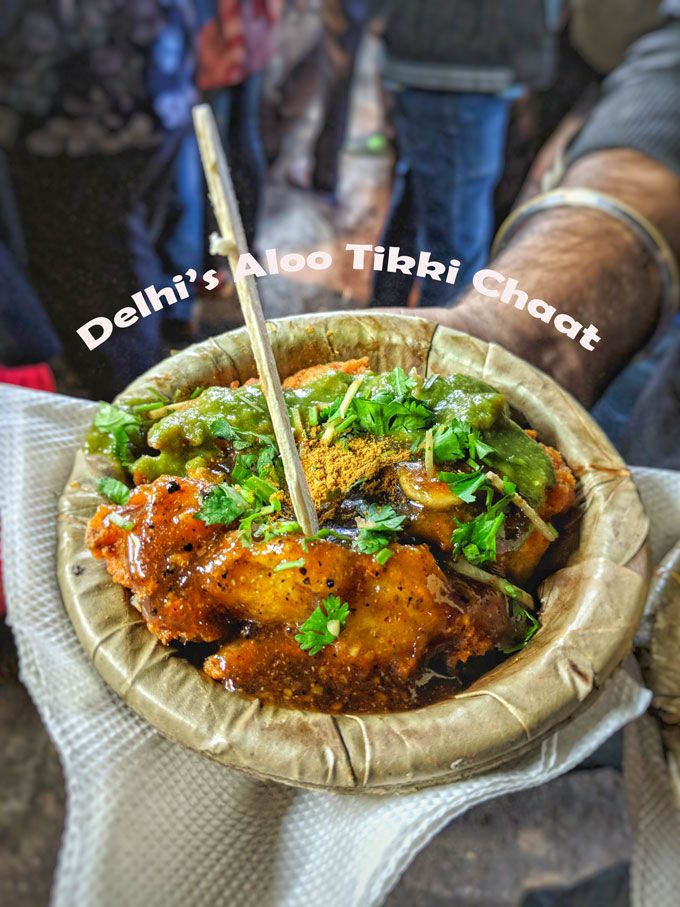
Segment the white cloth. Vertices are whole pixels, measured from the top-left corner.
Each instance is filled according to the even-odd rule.
[[[612,734],[645,711],[651,695],[623,670],[619,670],[592,705],[518,762],[476,778],[409,795],[376,797],[309,792],[249,779],[162,738],[108,689],[83,653],[62,604],[55,575],[56,503],[70,472],[73,455],[95,410],[94,403],[0,386],[0,496],[8,615],[19,649],[21,676],[61,754],[67,792],[66,825],[53,894],[53,907],[149,907],[207,903],[237,907],[293,907],[322,904],[326,907],[370,907],[381,902],[418,851],[451,819],[489,798],[544,783],[577,765]],[[676,484],[675,500],[680,503],[680,475],[662,474],[652,470],[635,473],[653,518],[655,555],[680,536],[680,504],[670,504],[669,475]]]

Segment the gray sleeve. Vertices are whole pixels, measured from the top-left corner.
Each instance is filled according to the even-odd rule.
[[[604,82],[602,96],[588,121],[569,149],[567,156],[568,163],[594,151],[622,147],[635,149],[655,159],[680,175],[680,18],[680,0],[666,0],[662,10],[670,17],[665,26],[642,37],[632,45],[625,60]]]

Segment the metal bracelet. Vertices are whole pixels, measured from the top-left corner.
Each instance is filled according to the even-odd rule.
[[[589,189],[568,187],[555,189],[535,197],[511,213],[498,230],[492,247],[492,257],[498,255],[507,245],[519,228],[533,215],[546,210],[563,207],[590,208],[606,214],[630,228],[658,267],[661,283],[660,319],[654,338],[664,331],[680,308],[680,276],[675,256],[666,239],[650,221],[635,209],[612,196]]]

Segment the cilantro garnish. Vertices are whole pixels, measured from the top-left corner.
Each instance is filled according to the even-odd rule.
[[[260,505],[270,504],[272,497],[278,493],[278,488],[274,485],[257,475],[250,475],[241,485],[241,492],[244,498],[250,503],[256,503]]]
[[[395,399],[400,402],[413,395],[413,391],[418,387],[418,379],[413,376],[407,376],[402,367],[397,367],[388,374],[388,382],[393,389]]]
[[[533,614],[517,602],[513,600],[512,605],[512,617],[517,620],[521,620],[525,622],[526,631],[523,640],[514,646],[502,650],[504,654],[513,654],[523,649],[534,636],[540,628],[541,624],[534,614]]]
[[[294,637],[303,651],[308,651],[310,656],[316,655],[326,646],[335,642],[344,627],[349,614],[349,605],[342,602],[338,596],[330,595],[320,603],[320,604],[300,627],[300,632]]]
[[[257,461],[258,455],[254,452],[249,453],[242,453],[237,456],[232,470],[231,477],[234,484],[242,484],[252,475],[257,468]]]
[[[94,425],[101,432],[110,436],[113,442],[113,455],[124,466],[130,466],[133,461],[130,450],[131,443],[139,438],[141,431],[141,421],[139,417],[117,406],[106,403],[101,403],[98,411],[95,416]]]
[[[438,462],[453,462],[470,458],[473,461],[483,460],[496,450],[483,441],[479,432],[472,429],[468,423],[455,419],[445,426],[438,426],[434,431],[434,459]]]
[[[131,492],[130,488],[122,482],[110,476],[99,478],[97,485],[97,492],[111,502],[120,505],[124,505],[128,502]]]
[[[497,537],[504,527],[505,519],[505,511],[510,501],[510,496],[505,496],[486,510],[468,522],[460,523],[457,519],[458,525],[452,536],[455,556],[463,555],[471,564],[479,564],[496,561],[497,551]]]
[[[232,426],[226,418],[218,418],[211,423],[210,428],[210,432],[214,437],[228,440],[237,451],[245,450],[252,447],[261,445],[265,447],[270,447],[275,449],[272,437],[255,432],[237,429]]]
[[[265,537],[271,517],[282,510],[277,487],[257,476],[251,475],[240,487],[242,496],[247,500],[250,510],[240,521],[239,528],[242,540],[247,545],[251,544],[254,535]]]
[[[380,436],[394,435],[414,432],[429,428],[434,422],[434,414],[430,406],[414,397],[413,392],[418,386],[418,378],[406,375],[402,368],[395,368],[387,377],[386,385],[371,397],[362,397],[360,391],[347,403],[344,396],[338,397],[320,413],[320,421],[327,423],[338,423],[329,438],[350,428],[355,432],[363,432]]]
[[[224,483],[215,486],[205,497],[201,508],[198,512],[194,514],[194,518],[201,520],[208,525],[220,524],[229,525],[244,514],[249,508],[249,504],[244,498],[233,486]]]
[[[359,531],[355,544],[356,549],[361,553],[370,554],[377,554],[387,548],[401,530],[406,517],[397,514],[392,507],[372,504],[363,512],[363,517],[357,518],[357,524]],[[385,563],[384,556],[381,563]]]
[[[429,428],[434,423],[434,417],[430,408],[422,402],[412,399],[408,399],[402,402],[395,399],[389,402],[384,402],[377,398],[371,399],[355,398],[352,406],[358,418],[358,424],[364,431],[380,436],[411,432]]]
[[[475,495],[477,491],[488,486],[485,470],[481,469],[471,473],[464,473],[440,472],[437,477],[443,482],[447,483],[453,494],[466,503],[473,503],[475,500]]]

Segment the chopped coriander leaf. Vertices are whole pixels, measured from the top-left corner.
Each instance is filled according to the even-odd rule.
[[[305,562],[304,558],[300,558],[293,561],[285,561],[280,563],[274,567],[274,572],[280,572],[288,570],[293,569],[301,568],[305,566]]]
[[[261,445],[269,447],[274,447],[273,439],[269,435],[264,435],[254,432],[236,429],[224,418],[219,418],[210,423],[210,432],[214,437],[223,439],[231,442],[235,450],[239,451],[256,446]]]
[[[476,492],[485,486],[487,482],[485,470],[481,469],[471,473],[462,473],[440,472],[437,477],[443,482],[447,483],[453,494],[466,503],[474,503]]]
[[[256,466],[257,472],[261,477],[270,471],[278,456],[277,449],[273,446],[265,446],[260,451],[257,456]]]
[[[279,490],[278,488],[262,478],[255,475],[250,475],[242,485],[255,496],[253,498],[261,504],[269,504],[273,495],[277,494]]]
[[[521,620],[525,622],[526,631],[523,640],[516,645],[502,650],[504,654],[512,654],[522,650],[535,635],[541,626],[539,621],[534,614],[533,614],[517,602],[513,600],[512,607],[512,617],[517,620]]]
[[[303,651],[308,651],[310,656],[316,655],[326,646],[335,642],[346,623],[349,613],[349,603],[343,603],[339,597],[334,595],[328,595],[300,627],[300,632],[294,637]]]
[[[378,399],[355,398],[352,407],[358,417],[359,426],[366,432],[381,436],[417,431],[428,428],[434,423],[434,417],[430,408],[425,404],[413,399],[402,402],[395,400],[388,402],[382,402]]]
[[[375,558],[376,562],[383,566],[386,564],[389,559],[393,556],[394,552],[386,547],[379,551]]]
[[[101,403],[94,421],[95,427],[100,431],[111,436],[113,443],[113,453],[116,459],[124,466],[130,466],[133,461],[130,450],[131,443],[141,435],[141,420],[138,416],[112,404]]]
[[[110,433],[120,428],[137,428],[139,424],[139,420],[132,414],[112,404],[102,402],[95,417],[95,426],[101,431]]]
[[[101,495],[111,502],[120,505],[124,505],[128,502],[131,492],[130,488],[122,482],[112,477],[107,476],[99,479],[97,485],[97,489],[100,495]]]
[[[127,519],[120,514],[115,512],[109,514],[108,520],[121,528],[126,531],[131,531],[135,525],[134,521]]]
[[[355,547],[360,553],[371,554],[376,554],[389,546],[401,529],[405,520],[405,516],[397,514],[392,507],[371,504],[364,513],[362,518],[357,518],[357,524],[359,532],[355,542]]]
[[[243,484],[253,473],[253,467],[256,467],[258,458],[257,452],[243,453],[238,454],[235,460],[231,475],[231,479],[234,484]]]
[[[498,586],[509,598],[514,599],[518,598],[524,594],[521,589],[510,582],[502,578],[499,578]]]
[[[464,459],[465,455],[463,440],[463,436],[461,432],[457,431],[455,424],[443,426],[437,426],[434,432],[434,457],[437,462],[453,462]]]
[[[381,506],[374,504],[370,504],[364,514],[364,521],[362,525],[369,529],[378,529],[398,532],[401,528],[405,520],[405,516],[397,514],[391,506]]]
[[[437,462],[454,462],[470,458],[476,467],[476,460],[482,460],[490,454],[494,452],[494,448],[484,442],[478,431],[473,431],[466,422],[455,419],[446,426],[438,426],[434,434],[434,457]]]
[[[496,449],[482,441],[478,432],[471,432],[468,439],[470,452],[473,458],[482,460],[495,452]]]
[[[406,397],[411,395],[418,385],[417,379],[411,376],[407,376],[402,367],[397,367],[389,373],[388,382],[394,390],[395,398],[398,402],[403,402]]]
[[[249,546],[252,542],[254,536],[259,537],[263,537],[270,523],[270,518],[276,513],[280,512],[281,508],[280,502],[277,498],[273,498],[271,504],[252,511],[246,514],[239,522],[239,531],[241,539],[244,545]]]
[[[376,554],[389,546],[389,544],[393,541],[393,537],[391,533],[379,532],[372,530],[360,529],[355,544],[356,549],[361,553],[368,554]]]
[[[271,475],[278,454],[275,448],[267,446],[262,448],[259,452],[253,451],[241,453],[237,455],[231,475],[231,479],[234,484],[244,484],[254,473],[262,479]]]
[[[471,564],[479,564],[496,561],[497,551],[497,537],[504,527],[505,517],[505,510],[509,503],[509,498],[503,498],[467,523],[459,523],[452,536],[453,547],[455,556],[462,554]]]
[[[221,524],[228,525],[232,523],[249,509],[249,505],[240,493],[232,486],[225,484],[220,484],[210,491],[204,499],[201,510],[194,514],[194,518],[201,520],[208,525]]]

